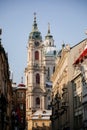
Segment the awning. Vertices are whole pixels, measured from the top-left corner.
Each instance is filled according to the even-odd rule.
[[[74,63],[74,64],[78,64],[86,55],[87,57],[87,47],[80,55],[76,60]]]

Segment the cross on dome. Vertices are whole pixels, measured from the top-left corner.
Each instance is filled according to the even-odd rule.
[[[50,23],[48,23],[48,34],[50,34]]]

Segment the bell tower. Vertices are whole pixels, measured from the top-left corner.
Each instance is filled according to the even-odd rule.
[[[32,27],[32,31],[30,32],[29,37],[27,48],[27,67],[25,69],[25,83],[27,87],[26,94],[26,115],[28,115],[28,116],[39,109],[45,109],[46,92],[46,87],[45,83],[46,79],[46,69],[43,63],[43,50],[42,37],[40,31],[38,29],[36,19],[36,13],[34,13],[34,21]]]

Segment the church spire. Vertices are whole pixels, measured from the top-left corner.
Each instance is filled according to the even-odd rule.
[[[50,34],[50,23],[48,23],[48,31],[46,37],[45,35],[45,39],[50,39],[54,37]]]
[[[34,12],[34,23],[36,23],[36,12]]]
[[[29,36],[29,39],[38,40],[42,41],[42,37],[41,34],[38,29],[36,19],[36,13],[34,13],[34,21],[32,26],[32,30]]]
[[[54,42],[53,37],[50,32],[50,23],[48,23],[48,27],[47,34],[45,37],[45,39],[44,43],[46,46],[53,47],[54,46]]]
[[[34,13],[34,23],[32,29],[33,32],[38,31],[38,29],[36,21],[36,13]]]

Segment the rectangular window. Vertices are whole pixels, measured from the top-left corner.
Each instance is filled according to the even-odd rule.
[[[77,108],[77,96],[75,96],[74,99],[74,108]]]
[[[73,90],[76,91],[76,83],[73,83]]]

